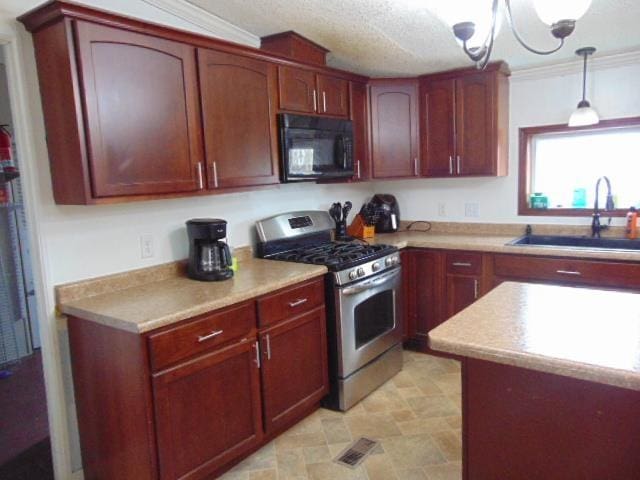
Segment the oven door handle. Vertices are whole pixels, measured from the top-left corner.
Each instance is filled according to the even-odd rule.
[[[400,268],[398,268],[391,272],[382,275],[374,279],[361,284],[348,287],[342,289],[341,293],[345,295],[354,295],[371,289],[379,286],[388,282],[392,280],[400,274]]]

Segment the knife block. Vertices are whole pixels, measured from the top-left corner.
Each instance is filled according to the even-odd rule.
[[[362,239],[366,239],[373,238],[375,234],[375,226],[369,226],[364,223],[362,216],[359,213],[354,219],[350,226],[348,227],[347,232],[350,236]]]

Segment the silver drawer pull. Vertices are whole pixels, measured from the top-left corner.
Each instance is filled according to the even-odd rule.
[[[472,265],[471,263],[467,262],[454,262],[453,261],[452,266],[459,267],[471,267]]]
[[[581,274],[581,272],[577,271],[559,270],[557,270],[556,273],[565,275],[580,276]]]
[[[271,360],[271,352],[270,339],[270,335],[268,334],[263,338],[265,338],[266,344],[266,352],[267,360]]]
[[[206,335],[200,336],[198,338],[198,342],[203,342],[210,339],[218,336],[222,334],[223,332],[223,330],[216,330],[218,331],[214,331]]]
[[[256,364],[257,368],[260,368],[261,366],[260,355],[260,350],[258,341],[255,341],[253,347],[255,350],[255,356],[254,361]]]
[[[303,299],[299,299],[292,302],[289,302],[289,306],[292,308],[296,307],[305,303],[308,301],[308,298],[301,298]]]

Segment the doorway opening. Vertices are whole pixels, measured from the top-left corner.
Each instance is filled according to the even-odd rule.
[[[53,474],[40,339],[28,236],[28,227],[25,214],[20,176],[20,159],[16,157],[16,148],[12,140],[14,136],[4,55],[4,47],[0,46],[0,311],[0,478],[5,480],[32,479],[53,479]]]

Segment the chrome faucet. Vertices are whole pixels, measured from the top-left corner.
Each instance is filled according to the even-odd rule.
[[[607,225],[601,225],[600,221],[599,198],[599,189],[601,180],[605,180],[607,187],[607,193],[606,202],[604,210],[609,212],[615,208],[611,189],[610,180],[605,176],[598,178],[596,183],[594,207],[594,211],[592,217],[591,229],[592,233],[592,237],[600,238],[600,232],[609,228],[611,221],[610,217]]]

